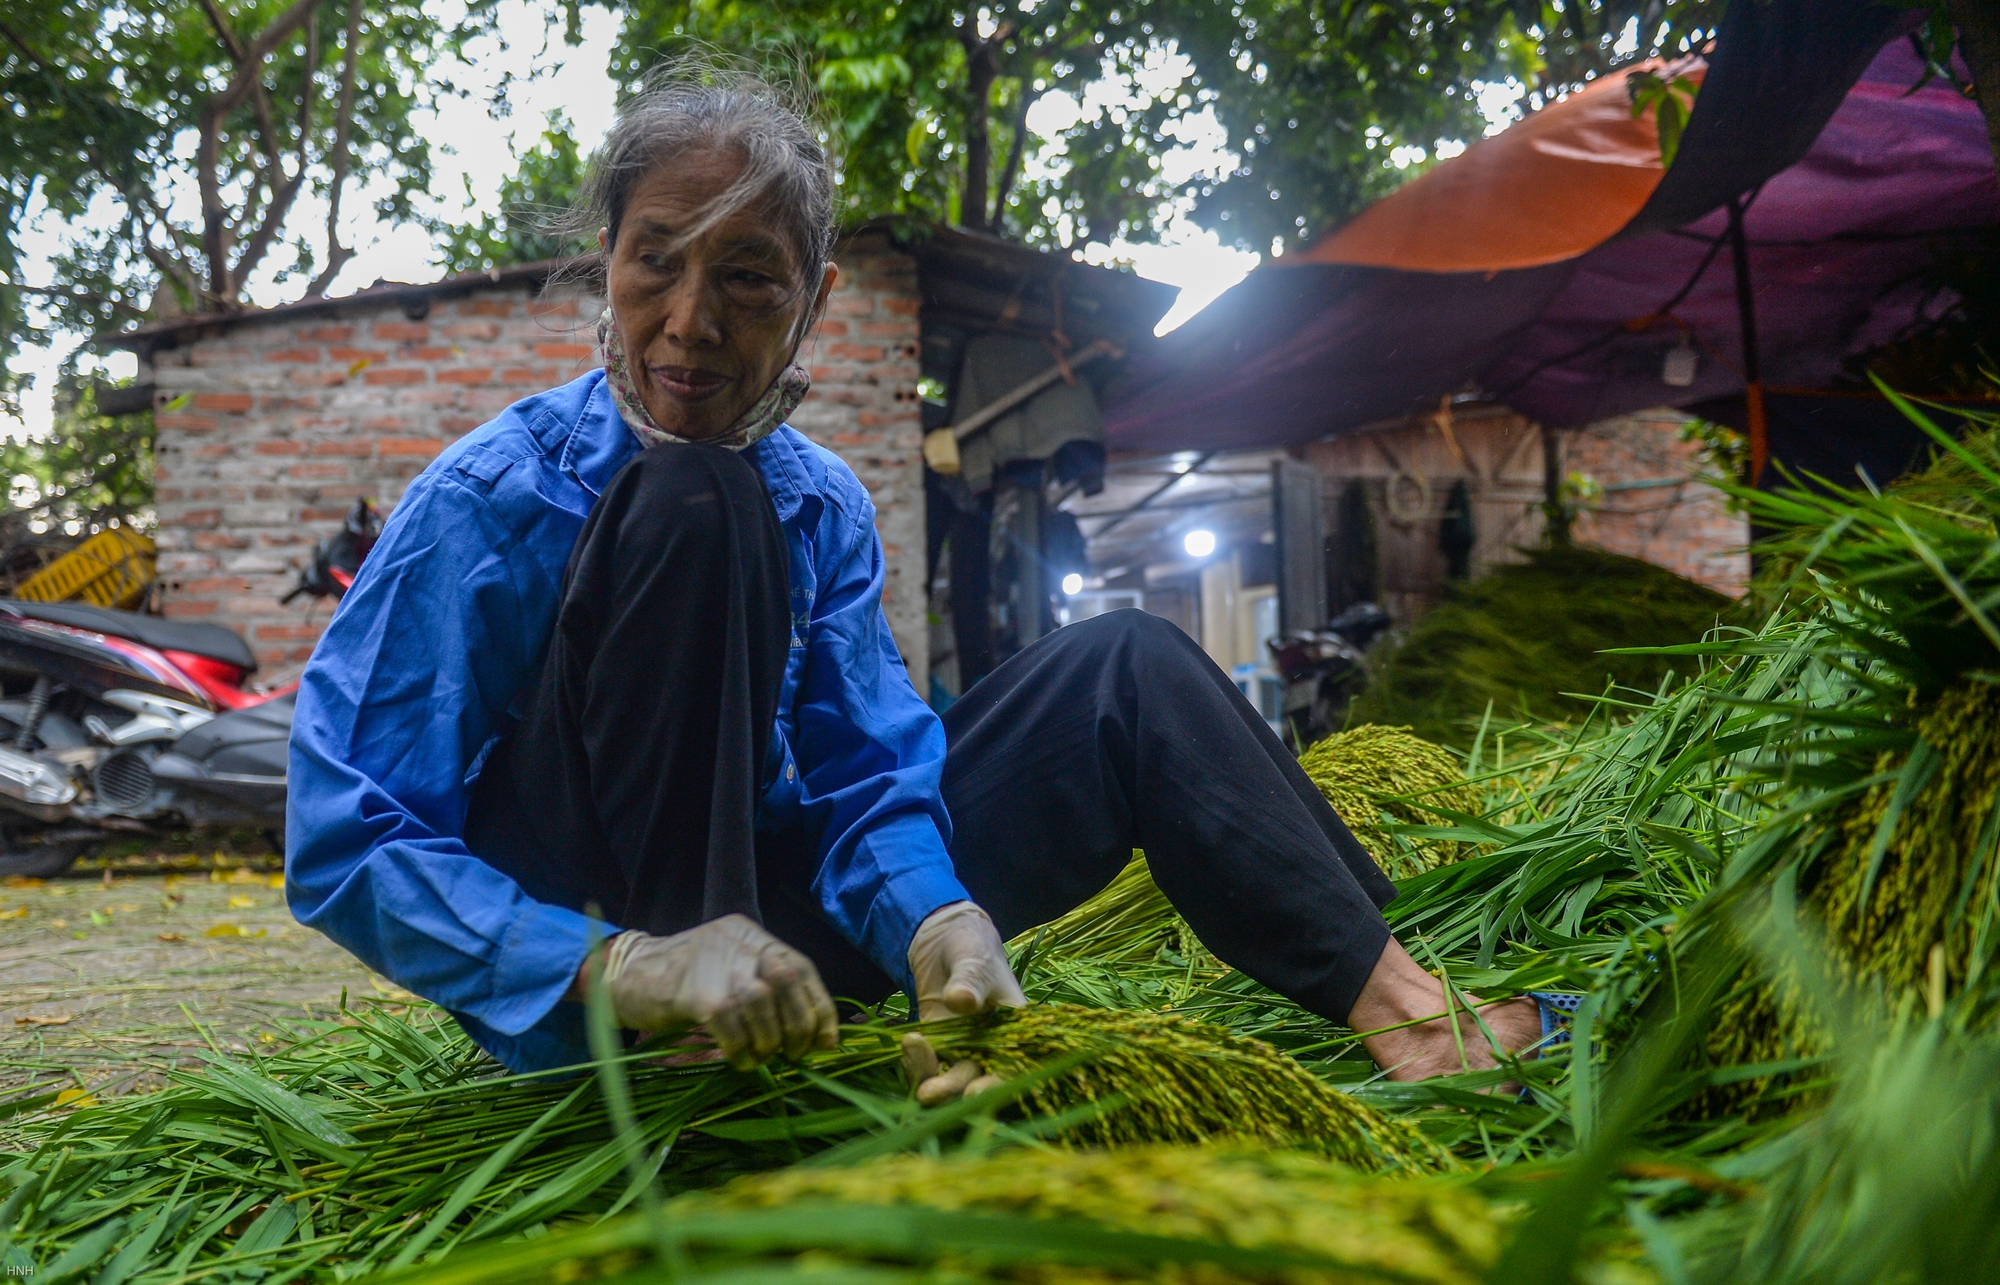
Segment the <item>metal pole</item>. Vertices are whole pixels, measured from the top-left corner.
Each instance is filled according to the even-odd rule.
[[[1734,267],[1749,438],[1748,483],[1754,487],[1758,482],[1769,458],[1768,433],[1755,314],[1754,295],[1743,216],[1749,202],[1740,196],[1730,202],[1728,229]]]

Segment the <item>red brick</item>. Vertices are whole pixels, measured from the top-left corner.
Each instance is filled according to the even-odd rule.
[[[259,624],[254,627],[254,636],[258,642],[311,642],[316,640],[324,630],[324,623],[303,623],[299,624]]]
[[[474,384],[490,382],[496,373],[492,367],[447,367],[436,372],[434,377],[437,382],[449,384]]]
[[[501,326],[492,322],[459,322],[440,327],[444,336],[451,339],[458,340],[490,341],[499,338]]]
[[[387,360],[389,355],[386,350],[360,349],[349,347],[335,347],[328,350],[328,357],[333,362],[350,366],[358,362],[374,363]]]
[[[364,375],[365,382],[372,386],[404,386],[425,382],[429,377],[429,372],[419,368],[407,367],[393,367],[367,370]]]
[[[398,351],[398,360],[430,363],[445,362],[456,356],[453,348],[448,347],[408,345]]]
[[[210,616],[217,612],[219,604],[212,601],[194,601],[168,596],[162,604],[163,614],[171,618],[181,618]]]
[[[881,346],[867,345],[840,342],[827,345],[827,354],[830,358],[854,362],[877,363],[884,359],[885,353]]]
[[[336,456],[365,457],[373,452],[373,443],[365,439],[344,439],[313,442],[309,448],[309,454],[316,456]]]
[[[221,514],[219,509],[202,509],[185,512],[171,522],[170,525],[186,528],[211,528],[220,525]]]
[[[320,463],[304,463],[293,465],[285,471],[285,476],[290,479],[299,480],[317,480],[343,478],[349,476],[349,465],[331,462]]]
[[[515,303],[508,300],[478,299],[467,299],[459,303],[457,309],[460,316],[508,317],[515,313]]]
[[[485,421],[475,417],[451,415],[439,417],[439,427],[449,433],[464,434],[480,427]],[[156,465],[156,477],[158,471]]]
[[[316,347],[297,347],[267,351],[264,355],[265,362],[278,363],[316,364],[323,359],[322,351]]]
[[[883,297],[879,302],[882,309],[895,316],[914,318],[918,315],[920,303],[915,297]]]
[[[364,431],[375,432],[410,432],[414,426],[406,417],[398,415],[384,415],[367,420],[361,426]]]
[[[250,581],[240,577],[214,577],[176,582],[176,593],[183,592],[194,594],[245,593],[250,592],[252,588]]]
[[[430,338],[430,328],[427,324],[411,322],[378,322],[371,328],[371,336],[378,341],[385,341],[411,343],[422,343]]]
[[[527,312],[531,317],[573,317],[579,315],[579,304],[574,298],[532,300],[528,303]]]
[[[287,396],[266,394],[258,398],[258,410],[263,411],[310,411],[318,409],[320,405],[320,399],[316,397]]]
[[[446,442],[433,439],[412,439],[382,438],[378,445],[378,454],[382,457],[434,457],[444,449]]]
[[[849,327],[847,322],[839,320],[828,319],[821,321],[817,329],[817,335],[821,338],[846,338],[849,334]]]
[[[891,321],[872,321],[859,323],[860,337],[896,340],[907,340],[913,329],[907,322]]]
[[[500,375],[500,380],[503,384],[518,385],[537,385],[550,388],[561,381],[556,373],[545,368],[516,367],[503,370]]]
[[[155,421],[156,429],[173,430],[188,432],[205,432],[214,430],[219,424],[214,418],[180,411],[170,412],[156,412]]]
[[[596,351],[593,345],[574,343],[539,343],[532,346],[534,355],[543,360],[559,361],[582,360],[594,360]]]
[[[298,442],[287,439],[267,439],[255,442],[252,447],[255,453],[262,456],[295,456],[303,453],[304,447]]]
[[[247,547],[247,539],[217,531],[199,531],[194,534],[191,542],[196,549],[205,550],[228,549]]]
[[[344,520],[348,513],[348,506],[332,507],[333,508],[317,507],[301,508],[298,519],[302,522],[339,522]]]
[[[331,324],[300,328],[299,339],[313,342],[338,344],[350,342],[354,335],[354,328],[349,325],[336,325]]]

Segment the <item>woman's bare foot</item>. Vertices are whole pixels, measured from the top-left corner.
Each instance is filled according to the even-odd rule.
[[[1498,1066],[1498,1059],[1481,1022],[1507,1053],[1516,1053],[1534,1044],[1542,1036],[1539,1005],[1526,998],[1477,1005],[1478,1021],[1448,998],[1442,982],[1418,965],[1396,939],[1391,938],[1350,1012],[1348,1025],[1357,1032],[1380,1032],[1363,1038],[1363,1046],[1391,1080],[1411,1081]],[[1456,1007],[1451,1019],[1443,1015]]]

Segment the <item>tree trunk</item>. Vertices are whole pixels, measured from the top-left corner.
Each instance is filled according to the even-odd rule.
[[[968,77],[965,130],[966,153],[965,178],[960,201],[959,224],[970,229],[984,231],[988,229],[987,213],[990,196],[990,170],[991,150],[989,115],[992,88],[998,74],[993,44],[975,37],[967,43]]]
[[[1969,69],[1976,96],[1985,117],[1996,160],[2000,160],[2000,8],[1990,0],[1947,0],[1947,7],[1959,37],[1959,49]]]

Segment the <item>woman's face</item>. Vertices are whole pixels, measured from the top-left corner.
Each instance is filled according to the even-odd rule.
[[[820,308],[837,274],[831,264],[815,289],[798,289],[799,258],[774,222],[754,205],[733,213],[691,239],[686,234],[738,176],[741,164],[727,155],[704,151],[685,154],[649,172],[630,193],[616,242],[608,246],[608,297],[632,376],[646,408],[661,429],[692,441],[723,434],[771,385],[791,357],[791,339],[802,312]]]

